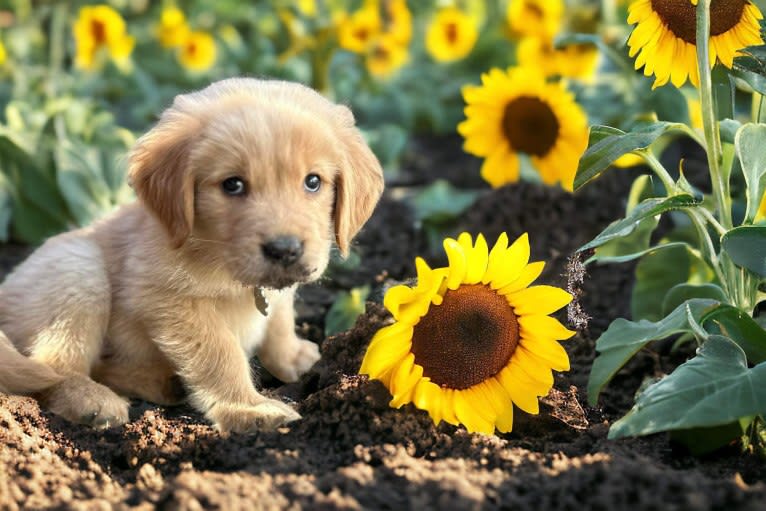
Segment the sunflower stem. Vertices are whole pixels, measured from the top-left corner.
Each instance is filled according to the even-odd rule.
[[[729,189],[728,173],[725,178],[721,167],[723,160],[723,152],[714,101],[710,57],[710,9],[712,0],[699,0],[696,12],[696,42],[701,106],[707,155],[713,193],[721,225],[728,231],[733,227]],[[747,310],[749,306],[749,293],[745,288],[745,283],[741,273],[724,251],[719,258],[720,271],[724,279],[724,287],[730,300],[739,308]]]
[[[58,90],[58,86],[63,68],[64,56],[65,48],[66,26],[68,14],[68,2],[60,2],[53,6],[50,25],[48,79],[45,86],[47,97],[51,99],[55,98]]]
[[[729,230],[733,227],[731,214],[730,199],[727,192],[729,184],[725,182],[721,169],[722,155],[723,154],[718,123],[716,118],[713,93],[712,76],[709,58],[710,54],[710,7],[712,0],[699,0],[697,7],[696,34],[697,62],[699,73],[701,105],[708,162],[710,169],[712,188],[722,225]]]
[[[601,0],[601,15],[602,21],[606,27],[617,25],[618,21],[617,14],[617,9],[615,0]]]
[[[661,181],[666,189],[667,196],[671,196],[675,194],[676,187],[674,179],[672,177],[662,164],[653,153],[651,150],[640,151],[643,156],[645,161]]]

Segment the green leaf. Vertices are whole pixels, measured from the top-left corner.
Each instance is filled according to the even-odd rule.
[[[651,107],[657,114],[657,118],[661,121],[676,122],[689,124],[689,110],[687,100],[681,91],[671,84],[667,84],[652,91],[649,99]]]
[[[721,138],[722,142],[730,144],[734,144],[736,135],[743,123],[733,119],[723,119],[719,124]]]
[[[725,66],[718,64],[713,68],[712,73],[713,99],[716,112],[716,119],[732,119],[735,117],[734,102],[734,96],[735,90],[734,83],[729,74],[729,70]]]
[[[747,123],[740,128],[735,137],[735,145],[747,186],[747,202],[746,223],[752,223],[756,215],[766,188],[766,148],[763,147],[766,140],[766,124],[757,124]]]
[[[762,277],[766,277],[766,226],[754,226],[750,225],[737,227],[727,232],[721,239],[721,244],[722,248],[729,256],[735,264],[749,270]]]
[[[609,438],[644,435],[671,430],[714,426],[728,424],[743,417],[766,413],[766,362],[748,369],[746,355],[738,345],[724,336],[712,335],[698,351],[698,355],[680,366],[671,374],[646,389],[637,399],[633,409],[610,427]]]
[[[60,190],[69,208],[79,225],[86,225],[112,208],[109,188],[105,181],[102,166],[100,151],[94,147],[89,147],[81,143],[65,140],[60,142],[54,153],[57,169],[57,182]]]
[[[695,319],[699,320],[706,311],[719,303],[715,300],[703,299],[694,299],[686,302],[678,307],[661,321],[653,322],[642,320],[635,322],[621,318],[615,319],[596,342],[596,349],[599,353],[592,366],[588,384],[588,399],[591,406],[596,406],[599,395],[603,388],[629,359],[649,342],[666,338],[672,335],[691,331],[687,317],[687,305]]]
[[[693,456],[701,456],[715,451],[729,444],[736,439],[742,436],[746,428],[743,428],[742,421],[738,420],[727,424],[709,427],[685,429],[671,431],[670,436],[671,440],[684,445]]]
[[[368,286],[355,288],[348,292],[344,292],[340,293],[328,311],[325,320],[325,336],[330,336],[347,330],[353,326],[356,320],[365,310],[365,302],[370,290]]]
[[[410,199],[413,207],[416,219],[420,221],[442,222],[454,219],[475,202],[478,192],[458,190],[445,180],[440,179],[422,190],[419,194]]]
[[[749,315],[737,307],[722,303],[701,317],[700,324],[708,330],[711,329],[705,324],[712,321],[717,327],[719,333],[733,340],[745,353],[749,362],[755,365],[766,361],[766,331]]]
[[[692,196],[687,194],[681,194],[665,198],[652,198],[644,200],[634,208],[626,218],[612,223],[590,242],[578,249],[578,252],[598,247],[611,240],[629,235],[639,227],[642,220],[670,211],[698,206],[701,202]]]
[[[688,245],[682,244],[674,244],[673,246],[650,252],[643,257],[637,266],[635,272],[635,283],[631,292],[631,315],[633,319],[644,319],[656,321],[664,317],[663,308],[663,301],[670,290],[677,285],[688,282],[692,271],[693,260]]]
[[[689,129],[685,124],[664,122],[657,122],[639,127],[628,133],[606,126],[595,126],[591,128],[588,148],[581,158],[574,182],[574,190],[576,191],[589,181],[595,178],[607,169],[616,159],[625,154],[638,149],[644,149],[648,147],[663,134],[673,131],[687,132]]]
[[[705,298],[715,300],[724,303],[728,300],[722,288],[715,284],[694,284],[682,283],[672,287],[665,295],[662,304],[662,314],[666,315],[683,303],[694,298]]]

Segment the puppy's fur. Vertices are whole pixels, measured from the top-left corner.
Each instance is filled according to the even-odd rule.
[[[51,238],[13,272],[0,289],[0,391],[37,396],[46,407],[70,420],[105,428],[128,421],[128,396],[163,404],[175,404],[185,397],[223,431],[247,431],[256,428],[272,428],[299,417],[289,406],[257,393],[251,378],[248,360],[254,353],[271,373],[284,381],[294,381],[320,358],[316,344],[298,338],[294,332],[293,294],[297,284],[317,279],[326,267],[333,238],[344,255],[351,240],[370,215],[383,189],[381,166],[360,135],[349,110],[296,83],[229,78],[198,92],[179,96],[151,131],[138,140],[129,157],[129,177],[139,199],[94,225]],[[299,241],[302,248],[296,261],[277,260],[264,249],[271,241],[286,238]],[[224,191],[221,183],[236,175],[246,183],[245,194],[231,196]],[[265,317],[254,306],[254,288],[262,289],[270,305]],[[322,186],[315,192],[303,182],[308,174],[318,174]]]

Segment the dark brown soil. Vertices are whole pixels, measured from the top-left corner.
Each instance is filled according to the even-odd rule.
[[[263,375],[272,392],[294,402],[304,419],[277,432],[221,437],[195,411],[185,407],[168,409],[136,401],[129,425],[104,432],[73,425],[41,410],[33,399],[0,395],[0,509],[152,509],[341,509],[686,510],[765,509],[766,470],[760,459],[738,453],[734,447],[700,460],[671,445],[666,435],[618,441],[606,440],[609,423],[626,411],[643,377],[656,375],[664,368],[657,353],[643,352],[621,372],[604,394],[601,410],[587,407],[584,394],[595,339],[614,317],[627,316],[632,267],[591,267],[582,289],[582,308],[593,318],[588,329],[567,343],[573,370],[556,376],[555,389],[543,401],[539,417],[517,412],[513,433],[497,437],[472,434],[448,425],[433,426],[427,415],[409,405],[397,411],[388,407],[389,394],[380,383],[355,375],[373,332],[390,320],[384,308],[372,301],[353,329],[322,341],[323,360],[297,384],[279,386]],[[631,176],[617,170],[575,195],[524,183],[492,191],[487,190],[450,234],[483,232],[491,241],[503,230],[513,237],[529,231],[534,258],[549,261],[541,282],[565,286],[568,255],[621,213]],[[299,331],[321,341],[322,317],[338,290],[365,283],[372,285],[378,298],[387,284],[413,276],[413,258],[427,250],[424,235],[414,227],[407,208],[387,197],[357,242],[364,261],[360,268],[341,271],[301,293]],[[425,182],[434,159],[411,160],[406,182]],[[453,170],[449,175],[463,186],[477,183]]]

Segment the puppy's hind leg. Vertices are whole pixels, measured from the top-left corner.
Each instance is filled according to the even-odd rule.
[[[51,368],[62,378],[49,387],[34,394],[43,406],[71,421],[99,427],[107,427],[128,422],[128,403],[108,388],[93,381],[89,376],[92,367],[100,354],[109,319],[110,305],[110,289],[100,248],[92,241],[81,236],[63,235],[50,240],[10,275],[0,289],[0,325],[19,350],[33,361]]]

